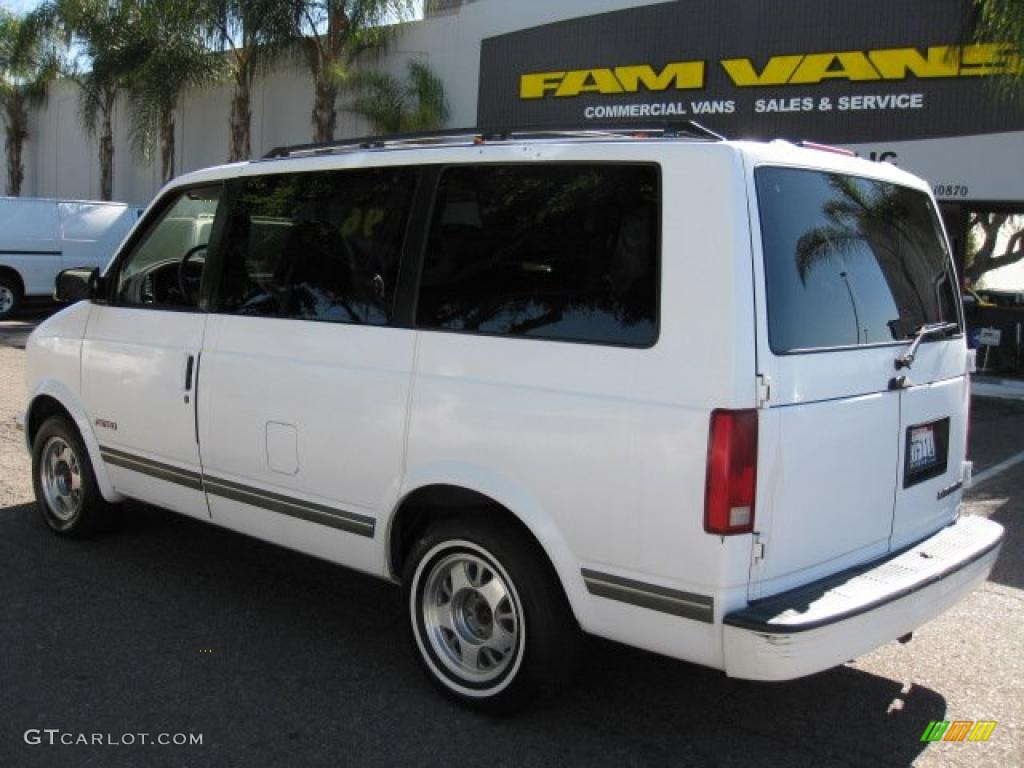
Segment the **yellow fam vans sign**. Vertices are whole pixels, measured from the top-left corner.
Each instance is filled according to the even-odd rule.
[[[718,62],[735,87],[810,85],[831,81],[869,82],[906,80],[910,77],[926,79],[990,76],[1021,72],[1024,61],[1014,53],[1013,45],[998,43],[986,43],[961,46],[946,45],[923,48],[910,47],[800,54],[773,55],[759,68],[751,58],[723,58]],[[706,62],[701,60],[671,62],[659,68],[646,64],[528,73],[520,76],[519,95],[521,99],[542,99],[546,97],[572,97],[591,93],[607,95],[633,93],[642,91],[697,90],[706,86]]]

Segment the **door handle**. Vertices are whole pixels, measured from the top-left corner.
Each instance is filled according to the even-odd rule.
[[[184,388],[185,392],[190,392],[193,384],[193,373],[195,360],[194,355],[190,354],[187,357],[185,373],[185,384]]]

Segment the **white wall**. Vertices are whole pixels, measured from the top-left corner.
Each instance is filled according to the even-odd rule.
[[[633,6],[655,4],[650,0],[480,0],[445,15],[408,23],[384,54],[367,61],[400,76],[409,57],[423,59],[444,81],[451,108],[450,127],[475,126],[476,118],[481,39],[554,21]],[[98,144],[83,131],[79,117],[77,85],[62,81],[53,86],[47,103],[32,115],[30,136],[25,148],[25,177],[21,195],[89,199],[99,197]],[[312,141],[312,85],[308,73],[300,67],[285,65],[257,84],[253,92],[251,140],[254,158],[277,146]],[[227,85],[188,93],[178,111],[175,168],[177,174],[225,162],[228,156],[228,121],[230,89]],[[122,99],[117,105],[115,118],[114,199],[140,204],[148,202],[159,188],[159,165],[144,163],[131,152],[127,107]],[[362,119],[339,109],[338,138],[369,134],[370,130]],[[6,185],[6,166],[0,163],[0,184]]]

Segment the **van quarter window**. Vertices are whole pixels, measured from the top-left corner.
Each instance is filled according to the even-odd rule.
[[[417,174],[414,169],[381,168],[365,170],[279,174],[246,179],[237,203],[231,211],[217,311],[238,314],[377,325],[387,324],[391,317],[403,236]]]
[[[417,312],[417,324],[427,328],[649,347],[657,338],[658,234],[660,207],[658,169],[652,165],[604,164],[549,164],[542,166],[508,165],[464,166],[447,169],[443,174],[428,242]]]
[[[764,247],[770,344],[775,353],[876,344],[904,340],[926,322],[959,322],[950,263],[935,211],[924,193],[889,183],[827,172],[764,166],[755,172]]]

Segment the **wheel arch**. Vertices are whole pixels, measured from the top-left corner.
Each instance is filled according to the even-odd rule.
[[[587,594],[578,562],[554,521],[530,495],[495,476],[484,479],[479,472],[456,471],[452,472],[432,472],[407,485],[394,508],[386,526],[385,551],[387,576],[400,582],[406,555],[421,531],[437,520],[460,515],[488,515],[498,517],[518,527],[537,548],[551,568],[578,622],[585,628],[587,624]],[[468,474],[475,475],[475,480],[469,479]]]
[[[70,391],[63,385],[53,380],[43,380],[33,395],[26,410],[25,423],[25,436],[28,449],[32,451],[33,442],[38,430],[47,419],[55,415],[62,415],[73,423],[87,449],[99,490],[106,501],[114,503],[122,501],[123,497],[115,491],[106,471],[100,452],[99,446],[84,410]]]
[[[19,289],[21,296],[24,297],[25,291],[25,282],[20,272],[15,268],[8,265],[0,264],[0,277],[11,277],[14,281]]]

